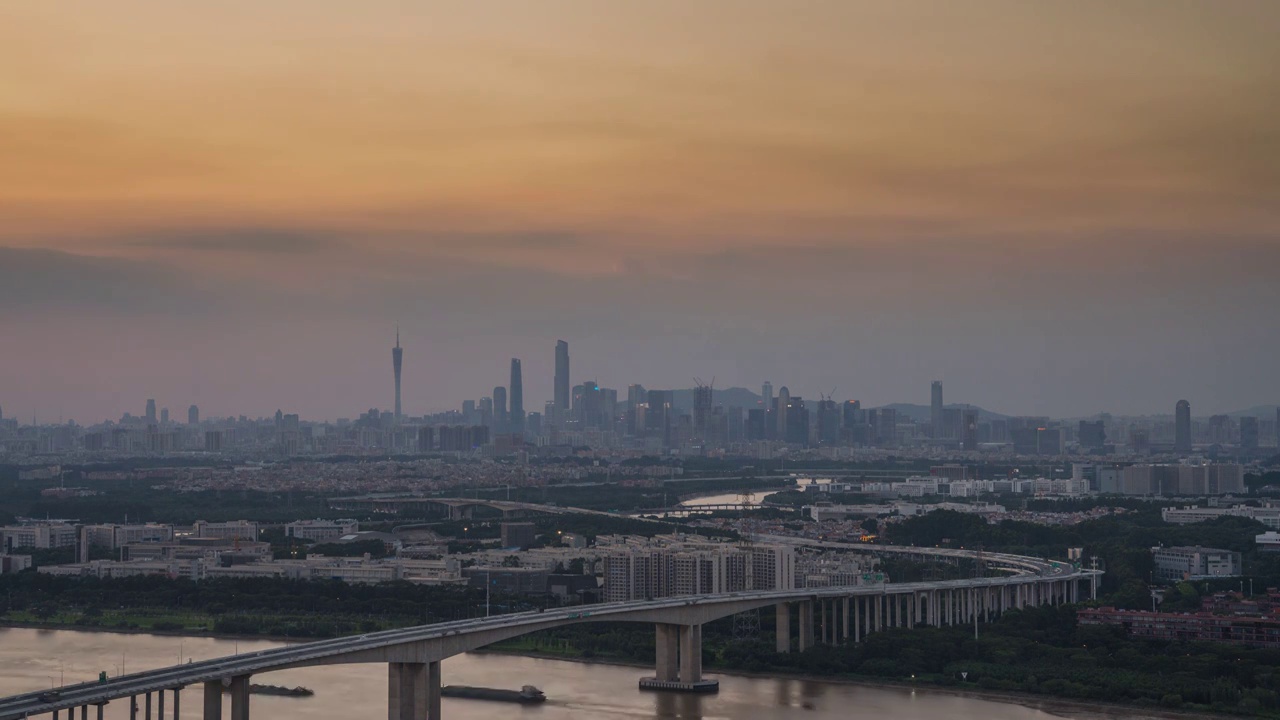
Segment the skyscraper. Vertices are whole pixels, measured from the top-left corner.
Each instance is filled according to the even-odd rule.
[[[495,434],[507,433],[509,419],[507,403],[507,392],[504,386],[496,386],[493,390],[493,412],[494,430]]]
[[[167,424],[169,421],[169,410],[167,407],[161,409],[160,420],[162,424]]]
[[[940,439],[944,438],[943,427],[943,390],[941,381],[936,380],[932,382],[931,391],[931,425],[932,437],[936,439]]]
[[[559,339],[556,344],[555,357],[554,395],[553,400],[558,417],[556,421],[563,421],[570,411],[570,362],[567,342]]]
[[[400,422],[402,409],[401,400],[401,378],[403,350],[400,346],[398,326],[396,332],[396,346],[392,349],[395,395],[394,419],[398,423]]]
[[[709,427],[713,402],[713,390],[712,385],[704,385],[697,380],[694,392],[694,429],[699,439],[705,442],[710,437]]]
[[[787,442],[788,417],[787,419],[788,410],[791,400],[789,390],[786,386],[782,386],[779,390],[777,395],[775,419],[776,421],[776,438],[781,441]]]
[[[509,429],[511,433],[523,435],[525,427],[525,413],[523,403],[523,394],[521,362],[518,358],[512,358],[510,369],[509,398],[510,405],[509,420]]]
[[[156,405],[156,401],[153,399],[147,399],[146,404],[146,410],[145,415],[147,422],[153,424],[157,422]]]
[[[188,424],[193,425],[199,425],[199,407],[193,404],[188,408]]]
[[[1246,450],[1256,450],[1259,446],[1259,424],[1257,416],[1242,416],[1239,420],[1240,442],[1240,448]]]
[[[765,381],[762,386],[762,407],[766,414],[771,411],[773,398],[773,387],[770,381]]]
[[[1175,414],[1175,452],[1188,453],[1192,450],[1190,405],[1187,400],[1180,400],[1176,403]]]

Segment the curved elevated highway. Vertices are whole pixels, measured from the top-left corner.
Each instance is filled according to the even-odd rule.
[[[1010,608],[1071,602],[1080,599],[1082,581],[1096,594],[1097,571],[1078,570],[1069,564],[991,552],[981,556],[987,568],[1003,573],[992,577],[945,581],[726,593],[582,606],[436,624],[300,644],[151,670],[114,678],[0,699],[0,720],[16,720],[43,714],[74,719],[103,718],[103,706],[114,701],[127,701],[131,720],[151,720],[152,696],[158,699],[156,720],[164,720],[167,692],[173,717],[178,718],[183,687],[200,686],[204,720],[221,720],[224,688],[230,687],[231,720],[249,720],[251,676],[289,668],[350,663],[388,663],[388,720],[440,720],[441,660],[528,633],[576,624],[600,622],[642,622],[656,626],[655,677],[640,680],[643,688],[714,691],[716,682],[702,678],[700,642],[702,624],[742,612],[774,606],[778,652],[803,651],[817,643],[858,642],[867,634],[889,627],[966,624],[989,621]],[[842,545],[769,536],[763,540],[930,557],[977,557],[973,551],[907,547]],[[793,624],[793,607],[799,620]]]

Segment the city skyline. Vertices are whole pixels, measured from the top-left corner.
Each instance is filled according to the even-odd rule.
[[[905,404],[926,408],[932,428],[941,428],[942,408],[979,407],[985,411],[1009,417],[1050,417],[1058,419],[1088,418],[1104,414],[1125,417],[1158,416],[1182,417],[1185,399],[1178,399],[1167,408],[1146,412],[1130,412],[1108,409],[1076,414],[1044,412],[1009,412],[976,398],[967,398],[959,402],[943,403],[943,381],[931,380],[927,403],[923,396],[907,396],[882,400],[867,400],[873,395],[839,394],[840,401],[858,401],[861,407],[871,408]],[[397,419],[438,414],[451,411],[478,398],[491,400],[495,427],[503,427],[515,418],[506,409],[509,388],[518,386],[520,399],[512,395],[511,402],[520,404],[519,412],[523,418],[524,376],[522,358],[511,357],[508,366],[508,386],[498,385],[486,396],[482,387],[476,392],[462,392],[456,404],[449,406],[417,407],[401,413],[401,378],[404,349],[400,342],[400,328],[397,324],[393,352],[393,403],[388,411]],[[556,403],[561,379],[568,377],[568,341],[556,340],[554,347],[554,358],[547,366],[553,369],[551,380],[545,384],[551,388],[544,399],[546,408],[568,413],[569,405],[561,411]],[[1250,404],[1231,408],[1211,406],[1207,409],[1190,402],[1190,417],[1206,418],[1215,415],[1239,415],[1254,412],[1268,413],[1275,411],[1280,419],[1280,403],[1261,398]],[[716,391],[745,390],[759,396],[766,407],[772,399],[773,385],[768,379],[760,385],[760,390],[750,390],[751,382],[729,382]],[[285,405],[264,399],[264,406],[276,407],[274,411],[256,413],[231,410],[199,410],[205,417],[268,417]],[[126,406],[97,418],[59,417],[58,421],[75,420],[83,424],[94,424],[125,415],[134,415],[135,408]],[[312,421],[328,421],[362,412],[371,406],[366,402],[330,415],[299,414]],[[159,406],[167,413],[169,406],[148,396],[143,412],[135,415],[155,424]],[[24,416],[13,412],[13,404],[7,404],[0,397],[0,418],[4,418],[3,408],[10,408],[9,416],[25,424],[27,417],[46,425],[51,421],[37,412]],[[699,380],[691,376],[685,384],[678,382],[666,387],[670,390],[697,391]],[[786,397],[823,398],[824,392],[791,392],[784,383],[778,392],[786,391]],[[647,385],[619,379],[616,384],[625,389],[630,384]],[[178,399],[172,405],[179,407],[190,400]],[[535,399],[533,407],[542,408],[545,404]],[[203,407],[203,403],[192,403],[189,409]],[[785,413],[776,420],[785,423]],[[376,401],[371,407],[383,409]]]
[[[623,5],[557,0],[420,8],[303,3],[190,5],[127,0],[114,3],[12,4],[0,24],[0,64],[20,69],[0,102],[0,333],[6,349],[0,399],[12,417],[103,419],[135,407],[139,396],[214,413],[270,414],[283,405],[309,417],[338,417],[389,402],[384,354],[391,322],[399,319],[411,348],[403,358],[404,413],[452,407],[502,381],[507,357],[523,357],[527,410],[553,397],[551,338],[574,344],[572,385],[591,377],[613,386],[691,387],[694,375],[753,389],[766,379],[808,398],[838,387],[869,404],[925,400],[919,388],[941,378],[952,397],[1014,415],[1162,414],[1179,397],[1207,413],[1234,411],[1280,399],[1280,282],[1280,159],[1275,155],[1280,4],[1245,0],[1214,10],[1153,0],[1047,6],[998,0],[964,3],[816,3],[805,12],[759,0]]]

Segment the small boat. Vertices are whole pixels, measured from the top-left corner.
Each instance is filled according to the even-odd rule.
[[[525,685],[518,691],[512,690],[456,685],[449,685],[441,687],[441,696],[449,697],[529,704],[541,703],[546,701],[545,694],[536,687],[531,685]]]

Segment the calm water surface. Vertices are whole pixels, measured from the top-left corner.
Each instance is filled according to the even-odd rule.
[[[546,691],[548,703],[535,707],[444,698],[443,715],[451,720],[501,717],[528,720],[582,720],[598,718],[673,718],[692,719],[830,720],[855,718],[905,720],[1047,720],[1064,716],[1020,705],[962,697],[924,690],[917,692],[795,680],[720,676],[721,693],[707,696],[643,692],[636,687],[643,669],[474,653],[449,659],[443,663],[444,683],[512,688],[531,683]],[[30,691],[97,678],[99,670],[116,676],[122,663],[128,672],[170,665],[186,659],[200,660],[275,647],[280,643],[143,635],[0,628],[0,696]],[[254,676],[254,682],[312,688],[317,695],[302,699],[253,696],[251,704],[254,718],[326,720],[379,719],[386,717],[387,669],[385,664],[363,664],[289,670]],[[200,690],[194,686],[182,694],[182,718],[200,719]],[[127,701],[107,705],[107,718],[127,718]],[[171,710],[171,700],[166,700],[166,716]],[[1100,717],[1117,718],[1132,717],[1118,714]]]

